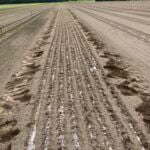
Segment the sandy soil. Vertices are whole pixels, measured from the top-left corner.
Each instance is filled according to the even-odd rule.
[[[11,77],[19,67],[23,58],[24,56],[25,58],[26,53],[28,53],[29,48],[33,46],[39,35],[43,30],[42,29],[46,23],[48,19],[48,11],[37,18],[36,18],[27,23],[26,24],[26,25],[21,28],[16,30],[15,34],[11,35],[9,38],[2,41],[1,40],[0,49],[0,73],[0,80],[1,84],[0,89],[0,96],[4,92],[6,84],[10,79]]]
[[[0,145],[2,150],[95,150],[150,150],[150,102],[149,83],[150,79],[148,75],[150,73],[149,44],[149,18],[142,14],[146,12],[140,4],[136,2],[135,8],[131,10],[131,14],[127,9],[130,2],[124,3],[87,3],[59,5],[51,11],[48,18],[43,19],[43,24],[37,26],[33,34],[29,35],[30,32],[26,32],[25,35],[19,34],[20,46],[22,45],[20,37],[25,37],[32,36],[37,32],[41,35],[36,42],[32,43],[27,53],[18,52],[20,57],[14,64],[21,63],[18,70],[6,85],[5,91],[1,98],[0,109]],[[47,19],[47,22],[44,29],[42,28]],[[148,8],[148,1],[144,8]],[[16,36],[12,41],[18,40]],[[43,32],[39,33],[39,27]],[[8,54],[6,51],[6,56],[11,57]],[[16,53],[12,59],[17,57]],[[1,46],[5,49],[5,45]],[[4,68],[8,68],[7,64]]]

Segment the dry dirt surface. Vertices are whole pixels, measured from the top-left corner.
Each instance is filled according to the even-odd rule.
[[[47,22],[51,16],[51,11],[53,12],[54,7],[49,7],[47,10],[45,5],[43,10],[43,6],[41,6],[40,12],[37,13],[32,15],[25,18],[24,19],[23,15],[21,20],[17,18],[16,12],[19,14],[21,11],[21,7],[19,7],[15,10],[11,10],[11,15],[14,16],[16,15],[16,17],[12,18],[16,20],[12,22],[8,25],[2,27],[4,27],[2,30],[2,35],[0,29],[0,84],[1,82],[0,91],[0,97],[3,92],[4,92],[6,84],[10,79],[11,75],[15,73],[16,71],[20,66],[22,59],[26,56],[31,46],[32,48],[41,33],[45,27],[45,26]],[[39,5],[36,9],[36,6],[27,8],[26,9],[27,5],[24,9],[24,6],[22,12],[25,8],[28,13],[30,13],[29,8],[31,9],[32,7],[33,12],[35,12],[35,10],[39,9]],[[3,13],[4,17],[5,15],[5,20],[9,20],[7,17],[6,12],[8,12],[8,10],[10,15],[10,8],[9,10],[5,9],[7,10],[0,10],[0,13],[4,12]],[[2,22],[0,21],[3,25],[3,20]],[[19,13],[18,11],[19,8]]]
[[[0,10],[0,27],[3,26],[7,26],[17,21],[22,19],[23,18],[33,15],[36,13],[38,13],[48,8],[46,5],[39,5],[41,4],[33,6],[31,5],[30,7],[30,5],[14,8],[10,9]]]
[[[118,11],[113,14],[109,12],[110,10],[103,10],[99,11],[98,5],[93,3],[77,4],[58,4],[51,12],[45,28],[37,41],[22,61],[22,65],[7,84],[5,90],[5,94],[1,97],[0,108],[0,149],[3,150],[150,150],[150,108],[149,77],[145,75],[149,67],[149,53],[147,48],[149,47],[149,25],[149,18],[140,18],[144,14],[149,13],[140,9],[138,4],[136,9],[141,10],[141,15],[137,15],[132,21],[132,13],[119,13],[121,5],[115,7]],[[139,41],[142,47],[144,44],[143,50],[135,52],[140,59],[132,57],[136,49],[130,49],[134,46],[138,46],[138,43],[128,45],[128,50],[124,50],[128,37],[128,41],[133,40]],[[115,42],[115,40],[124,38],[124,45],[120,48]],[[112,42],[108,27],[117,31]],[[135,66],[141,63],[143,71],[141,74]],[[99,30],[100,24],[106,26]],[[140,23],[144,19],[146,23]],[[127,9],[127,5],[122,11]],[[132,8],[131,12],[135,12]],[[105,35],[103,31],[107,31]],[[137,75],[133,70],[137,71]]]

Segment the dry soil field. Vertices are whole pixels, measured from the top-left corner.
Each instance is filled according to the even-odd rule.
[[[96,3],[92,2],[86,3],[77,3],[49,4],[26,7],[28,6],[12,9],[0,10],[0,24],[3,24],[2,34],[0,38],[0,96],[0,150],[150,150],[150,90],[149,86],[150,80],[150,2],[146,1],[141,1],[137,2],[106,2]]]

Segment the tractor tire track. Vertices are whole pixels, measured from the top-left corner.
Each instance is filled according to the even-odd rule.
[[[146,148],[147,146],[147,145],[143,139],[145,139],[142,134],[141,132],[141,134],[141,139],[140,144],[143,140],[143,146],[144,144]],[[105,78],[102,79],[104,80],[100,79],[101,77],[97,75],[99,79],[99,81],[102,81],[98,83],[100,84],[97,85],[101,85],[101,82],[104,81],[106,82],[108,80]],[[110,101],[107,101],[106,106],[109,106],[110,108],[111,104],[112,101],[108,102]],[[91,49],[87,47],[88,48],[84,48],[85,50],[89,50],[89,53],[92,57],[92,55],[90,50]],[[97,63],[96,60],[93,59],[95,58],[91,59],[93,58],[89,59],[89,60],[93,60],[94,62],[92,63],[96,64]],[[85,57],[86,59],[84,60],[88,60],[88,57],[87,59],[88,53],[86,55],[85,53]],[[137,135],[136,135],[134,136],[137,136],[137,139],[138,139],[138,135],[140,135],[139,132],[141,131],[138,132],[137,130],[137,133]],[[130,133],[134,132],[132,133],[135,134],[136,133],[136,131],[132,131],[132,132],[130,130],[129,133]],[[130,120],[133,120],[134,123],[132,125],[135,126],[135,125],[134,122],[135,124],[134,119],[131,117],[132,119]],[[97,81],[95,78],[96,82],[95,83],[99,82],[98,81],[98,78]],[[135,130],[139,128],[137,127],[134,128]],[[108,91],[106,89],[102,91]],[[115,106],[115,104],[112,104],[112,106]],[[125,105],[122,105],[122,107],[125,107]],[[120,120],[122,117],[123,116],[120,116]],[[89,44],[87,42],[86,46]],[[98,69],[100,67],[100,63],[99,65]],[[130,116],[132,115],[129,115],[129,112],[128,114],[128,116]],[[124,111],[126,110],[122,111],[122,112],[126,112]],[[121,114],[119,113],[121,112],[117,113],[117,114]],[[93,66],[95,65],[90,65]],[[141,144],[140,145],[143,147]],[[88,64],[87,62],[86,64]],[[94,72],[93,70],[92,72]],[[131,139],[133,139],[132,137]],[[79,37],[78,38],[79,40]],[[101,69],[102,71],[102,68]],[[126,111],[128,112],[127,110]],[[127,128],[128,130],[128,127]],[[137,141],[136,142],[137,144]]]

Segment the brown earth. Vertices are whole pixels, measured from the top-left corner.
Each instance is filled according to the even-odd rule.
[[[18,26],[17,27],[13,26],[15,28],[14,29],[9,31],[9,32],[2,35],[0,39],[0,83],[1,83],[0,90],[0,94],[1,96],[4,92],[6,84],[10,79],[11,77],[19,68],[21,64],[22,59],[26,56],[29,51],[29,49],[35,45],[35,43],[39,37],[39,36],[43,31],[43,29],[47,22],[49,18],[49,11],[44,12],[44,13],[29,20],[25,23]],[[11,12],[12,14],[15,12]],[[52,10],[54,9],[52,8],[51,8]]]
[[[33,15],[35,13],[37,13],[45,9],[49,8],[49,6],[44,5],[40,4],[42,5],[28,6],[23,6],[11,9],[8,9],[0,10],[0,27],[12,24],[14,22],[22,19],[23,18]]]
[[[0,109],[0,145],[2,150],[96,150],[150,150],[150,105],[149,101],[150,97],[149,88],[149,60],[149,25],[150,21],[147,16],[149,12],[147,9],[149,1],[142,10],[143,4],[135,3],[135,7],[128,12],[129,2],[123,3],[118,3],[88,3],[57,5],[49,14],[49,18],[45,14],[45,19],[39,17],[40,21],[43,19],[43,24],[37,26],[37,30],[33,31],[38,33],[34,38],[30,47],[22,46],[29,50],[27,52],[18,54],[20,58],[14,62],[14,65],[22,62],[16,70],[18,70],[8,82],[1,98]],[[1,58],[10,59],[9,53]],[[16,36],[20,37],[25,35],[17,33]],[[25,36],[29,37],[29,32],[26,32]],[[40,28],[43,32],[36,31]],[[11,40],[15,41],[17,37]],[[11,58],[15,59],[16,55]],[[8,68],[6,64],[5,70]]]

